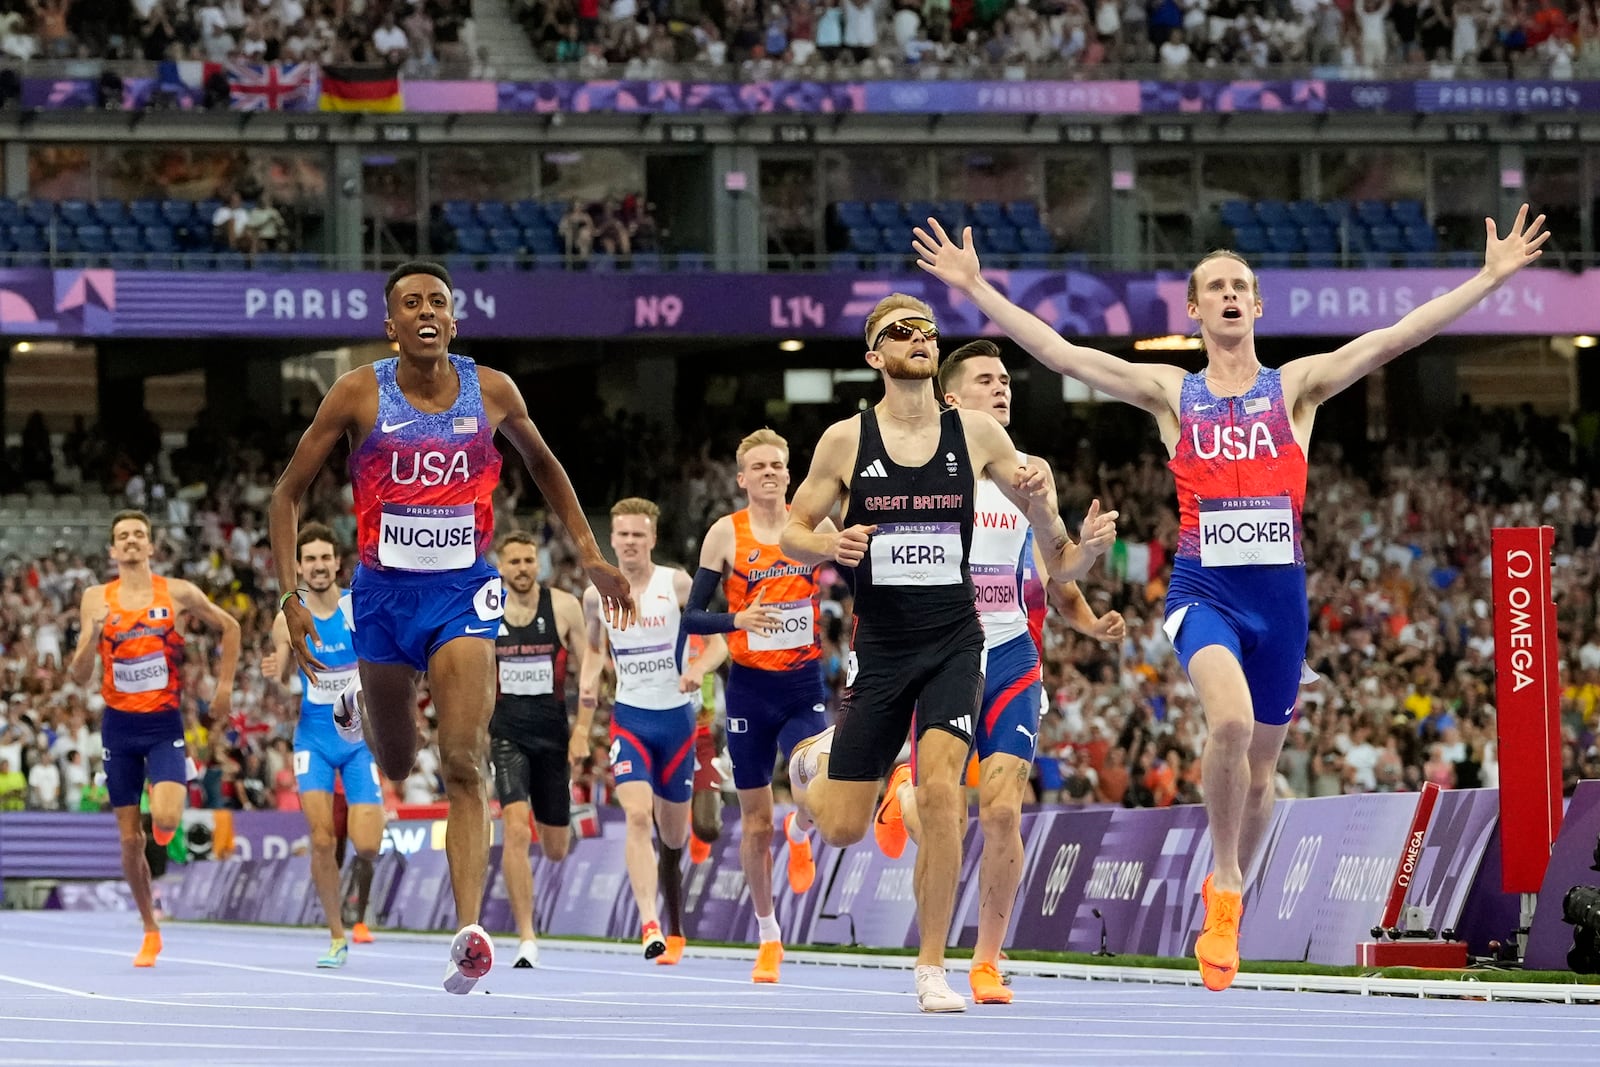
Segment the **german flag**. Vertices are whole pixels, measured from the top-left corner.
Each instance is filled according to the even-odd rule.
[[[355,66],[324,66],[321,71],[319,109],[328,112],[401,112],[403,108],[398,71],[387,67]]]

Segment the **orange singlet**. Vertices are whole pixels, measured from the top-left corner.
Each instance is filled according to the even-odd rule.
[[[731,661],[742,666],[767,671],[790,671],[819,658],[817,586],[813,568],[785,559],[778,546],[762,544],[753,537],[748,508],[731,514],[736,539],[731,570],[725,581],[725,594],[731,612],[737,613],[749,607],[759,593],[766,605],[782,612],[782,626],[776,634],[754,637],[740,629],[727,634]]]
[[[108,583],[104,593],[109,612],[101,633],[99,652],[103,665],[102,696],[107,706],[123,712],[144,713],[170,711],[179,709],[184,640],[174,625],[177,612],[170,595],[167,578],[152,575],[153,596],[147,606],[134,610],[125,610],[120,601],[120,579]]]

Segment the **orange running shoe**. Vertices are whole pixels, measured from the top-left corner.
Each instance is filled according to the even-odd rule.
[[[764,941],[759,944],[758,952],[752,973],[752,982],[770,984],[778,982],[780,965],[783,959],[783,947],[781,941]]]
[[[366,923],[355,923],[352,928],[351,933],[351,942],[356,943],[365,944],[374,942],[374,938]]]
[[[698,836],[691,834],[688,848],[692,864],[697,865],[704,863],[711,855],[712,845],[708,842],[702,841]]]
[[[873,830],[876,841],[883,854],[892,859],[897,859],[903,854],[908,838],[904,823],[902,807],[899,797],[899,789],[902,784],[911,781],[911,771],[908,764],[901,764],[895,768],[889,779],[884,796],[877,810],[874,821]]]
[[[1212,889],[1212,876],[1208,875],[1202,884],[1202,899],[1205,910],[1205,920],[1195,946],[1195,953],[1204,985],[1210,990],[1220,991],[1230,987],[1237,973],[1239,964],[1238,940],[1242,915],[1242,894]]]
[[[969,980],[975,1002],[982,1004],[1010,1004],[1014,995],[1006,985],[996,965],[988,962],[974,962],[969,973]]]
[[[652,921],[644,925],[642,929],[642,939],[644,956],[647,961],[658,958],[667,951],[667,942],[662,933],[658,922]]]
[[[162,948],[162,939],[159,931],[151,931],[144,934],[140,950],[134,959],[134,967],[153,967]]]
[[[655,962],[659,965],[674,965],[680,962],[686,946],[686,939],[679,935],[670,935],[665,938],[666,947],[664,952],[657,957]]]
[[[783,830],[789,844],[787,871],[788,882],[792,892],[797,895],[804,894],[813,886],[816,870],[812,849],[808,834],[797,841],[791,832],[796,816],[796,812],[790,812],[784,819]]]

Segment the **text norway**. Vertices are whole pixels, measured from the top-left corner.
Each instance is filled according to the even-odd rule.
[[[1280,520],[1264,520],[1253,522],[1233,522],[1206,527],[1202,530],[1203,544],[1241,544],[1280,543],[1292,541],[1290,523]]]

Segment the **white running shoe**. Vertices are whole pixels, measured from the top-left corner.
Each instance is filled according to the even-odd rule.
[[[465,994],[470,992],[477,982],[489,972],[493,964],[493,945],[489,936],[480,925],[472,924],[462,928],[454,937],[451,947],[451,958],[444,976],[443,984],[446,991],[455,994]]]
[[[353,745],[364,742],[362,719],[365,703],[358,673],[353,681],[341,691],[333,706],[333,719],[338,733],[343,740]]]
[[[922,965],[915,968],[915,983],[920,1011],[927,1013],[945,1013],[964,1012],[967,1008],[966,1000],[951,989],[947,982],[945,968]]]
[[[526,940],[519,943],[518,950],[513,964],[513,968],[539,968],[539,946],[535,940]]]

